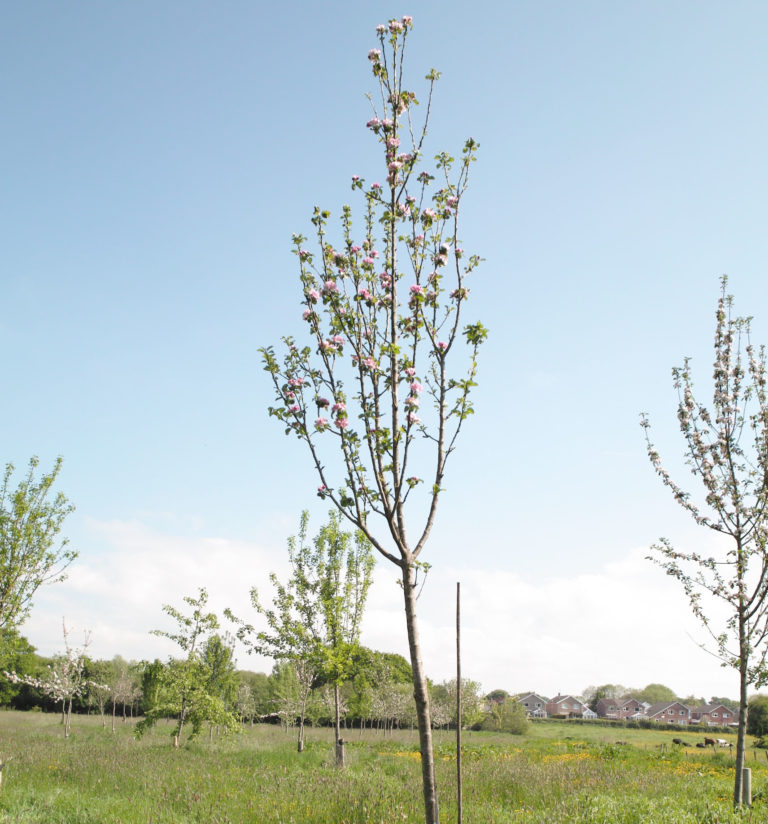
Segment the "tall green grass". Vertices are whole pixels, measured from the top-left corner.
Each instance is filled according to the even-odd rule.
[[[0,795],[0,822],[11,824],[186,824],[190,822],[284,824],[387,824],[423,821],[420,791],[420,765],[416,735],[404,732],[387,737],[349,732],[348,769],[341,771],[334,766],[330,730],[310,730],[306,752],[296,754],[294,736],[270,725],[244,729],[240,735],[201,740],[174,750],[170,725],[161,725],[140,741],[133,740],[130,724],[120,724],[114,735],[95,718],[75,718],[71,738],[65,741],[57,716],[29,713],[0,712],[0,755],[6,763]],[[520,737],[475,732],[464,737],[464,821],[468,824],[534,824],[724,824],[737,821],[768,822],[768,761],[750,756],[756,800],[752,811],[736,815],[731,808],[732,754],[672,747],[673,732],[620,730],[622,744],[616,743],[617,730],[570,726],[565,723],[533,724],[529,735]],[[437,733],[437,765],[443,822],[455,821],[455,745],[450,734]]]

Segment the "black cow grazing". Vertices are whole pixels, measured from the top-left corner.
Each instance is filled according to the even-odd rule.
[[[707,745],[703,743],[699,742],[694,745],[698,748],[706,748]]]
[[[673,738],[673,743],[677,745],[684,745],[684,742],[679,738]]]

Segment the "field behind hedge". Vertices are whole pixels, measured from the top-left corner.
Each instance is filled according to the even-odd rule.
[[[171,745],[171,725],[160,725],[140,742],[133,739],[131,723],[119,723],[115,735],[95,717],[74,717],[71,739],[64,740],[58,716],[0,711],[0,755],[5,763],[0,798],[1,824],[185,824],[189,822],[279,824],[387,824],[422,821],[418,744],[415,733],[397,731],[392,737],[348,731],[348,769],[339,771],[333,764],[330,730],[309,730],[307,751],[296,754],[294,734],[266,724],[244,729],[239,736],[202,738],[175,751]],[[768,762],[763,751],[749,750],[755,800],[753,809],[742,816],[732,813],[733,752],[674,747],[672,737],[681,736],[693,744],[702,734],[544,722],[532,724],[529,734],[521,736],[476,732],[464,735],[464,821],[468,824],[512,823],[583,824],[711,824],[736,821],[768,822]],[[454,734],[437,732],[436,743],[442,822],[456,821],[456,770]]]

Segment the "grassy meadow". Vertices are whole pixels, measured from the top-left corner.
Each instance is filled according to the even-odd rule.
[[[171,745],[171,726],[162,724],[140,741],[133,740],[131,724],[118,722],[115,735],[96,717],[74,717],[71,737],[65,741],[57,715],[0,711],[0,755],[5,763],[0,792],[0,822],[12,824],[184,824],[188,822],[276,824],[388,824],[423,821],[416,733],[396,732],[392,737],[349,730],[346,771],[334,768],[330,730],[309,730],[307,751],[296,754],[294,734],[268,725],[244,728],[241,735],[200,739],[175,751]],[[741,815],[731,812],[733,752],[676,748],[671,741],[678,734],[692,743],[702,737],[696,733],[622,729],[563,722],[534,723],[525,737],[488,733],[464,733],[464,821],[468,824],[545,824],[668,824],[711,824],[736,821],[768,822],[768,761],[763,751],[748,751],[748,764],[753,770],[754,807]],[[442,822],[456,821],[455,733],[436,733]]]

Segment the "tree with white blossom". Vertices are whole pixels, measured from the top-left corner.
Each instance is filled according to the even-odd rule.
[[[710,651],[726,666],[738,670],[740,694],[733,805],[742,805],[742,770],[744,766],[748,686],[760,687],[768,683],[768,396],[766,392],[766,349],[754,346],[750,337],[750,318],[732,316],[733,298],[726,293],[727,279],[723,276],[716,315],[713,403],[710,409],[699,402],[694,395],[690,360],[671,372],[679,397],[677,417],[685,443],[686,464],[704,486],[704,505],[699,505],[668,473],[650,439],[648,416],[642,415],[649,457],[658,475],[695,522],[724,536],[728,542],[720,551],[677,551],[665,537],[654,547],[651,559],[681,583],[693,612],[711,637]],[[710,598],[724,605],[728,617],[717,625],[708,603]]]
[[[379,553],[400,569],[419,731],[426,822],[435,824],[439,818],[427,681],[421,657],[416,602],[421,577],[428,569],[421,556],[434,524],[448,461],[464,423],[473,410],[470,395],[475,383],[478,350],[487,333],[481,323],[464,323],[469,281],[481,258],[462,249],[459,228],[469,172],[479,144],[469,137],[458,161],[445,151],[437,154],[431,170],[422,168],[434,85],[440,74],[432,69],[427,75],[428,90],[423,120],[416,122],[417,95],[404,85],[404,52],[414,22],[409,15],[377,27],[380,49],[372,49],[367,56],[380,89],[370,99],[374,114],[366,125],[382,149],[385,183],[367,183],[358,175],[352,177],[352,192],[362,200],[362,221],[355,226],[351,206],[342,207],[339,241],[330,241],[329,212],[316,207],[312,218],[318,251],[309,251],[304,235],[294,235],[294,251],[298,259],[308,345],[285,337],[285,355],[279,358],[272,347],[262,349],[265,365],[274,382],[277,403],[269,410],[308,450],[319,479],[318,493],[361,531]]]
[[[71,646],[69,640],[69,632],[64,621],[62,621],[65,653],[55,657],[45,676],[41,678],[25,675],[18,675],[14,672],[4,672],[5,676],[13,683],[24,684],[38,689],[61,705],[65,739],[70,736],[72,707],[74,699],[83,696],[90,687],[101,691],[108,690],[107,686],[89,680],[86,676],[86,654],[90,641],[90,633],[86,633],[82,647]]]

